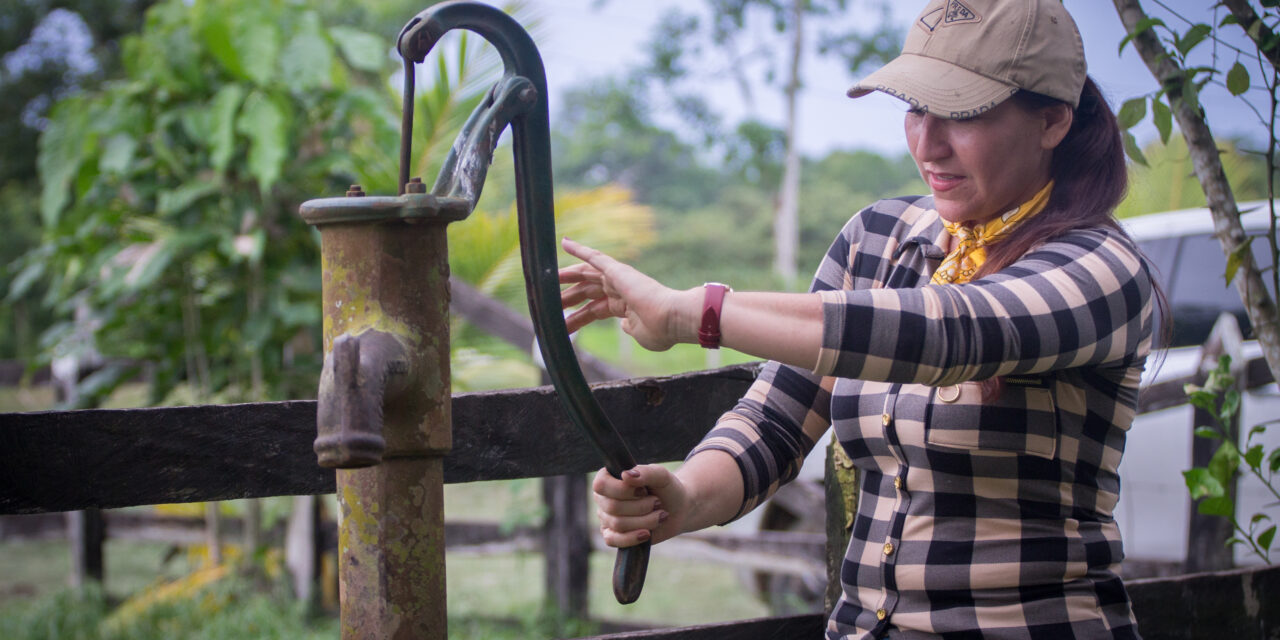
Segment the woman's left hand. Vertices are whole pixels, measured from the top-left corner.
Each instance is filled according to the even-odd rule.
[[[623,330],[645,348],[654,351],[665,351],[678,342],[689,341],[696,333],[696,318],[691,323],[683,309],[698,308],[701,299],[699,290],[678,291],[667,287],[630,266],[620,262],[601,252],[565,238],[561,245],[570,254],[584,261],[559,270],[559,282],[571,285],[562,292],[562,306],[567,308],[586,303],[565,319],[571,333],[594,321],[612,317],[620,317]]]

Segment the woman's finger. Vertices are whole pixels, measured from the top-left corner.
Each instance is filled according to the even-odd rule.
[[[598,494],[593,494],[593,499],[597,506],[599,511],[610,514],[616,517],[628,517],[645,516],[662,509],[662,503],[657,497],[652,495],[641,498],[618,500]]]
[[[590,302],[568,316],[565,320],[568,332],[572,333],[593,322],[614,316],[610,308],[608,299],[601,299]]]
[[[587,263],[578,263],[559,269],[559,283],[566,284],[581,282],[600,282],[603,277],[599,270]]]
[[[615,548],[625,548],[635,546],[651,539],[651,531],[642,529],[625,533],[620,533],[602,526],[601,533],[606,545]]]
[[[566,252],[578,258],[603,273],[607,271],[610,267],[619,263],[611,257],[598,250],[586,246],[566,238],[562,238],[562,246]]]
[[[622,533],[644,530],[652,531],[668,518],[667,512],[661,510],[653,511],[642,516],[619,516],[598,509],[597,515],[601,523],[602,530],[607,529]]]
[[[644,486],[636,486],[622,479],[614,478],[606,469],[601,468],[593,479],[592,488],[593,493],[613,499],[620,500],[627,500],[646,497],[650,494]]]
[[[581,282],[562,291],[561,296],[562,307],[567,308],[571,308],[587,300],[597,300],[605,297],[604,289],[602,285],[594,283]]]

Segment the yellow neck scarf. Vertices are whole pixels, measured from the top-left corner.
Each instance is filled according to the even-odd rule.
[[[993,244],[1006,236],[1021,222],[1035,215],[1044,209],[1048,201],[1054,183],[1051,179],[1048,184],[1026,202],[1014,209],[984,223],[969,225],[962,223],[944,222],[945,229],[957,240],[955,248],[948,254],[932,276],[931,284],[956,284],[969,282],[986,260],[986,246]]]

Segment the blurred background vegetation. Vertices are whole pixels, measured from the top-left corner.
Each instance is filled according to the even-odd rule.
[[[340,193],[355,182],[371,193],[394,193],[400,108],[391,35],[428,1],[400,0],[7,0],[0,24],[0,226],[0,358],[23,362],[30,373],[61,358],[93,366],[94,372],[58,400],[66,407],[166,405],[313,398],[321,363],[318,236],[295,215],[299,202]],[[687,288],[714,279],[742,289],[804,288],[774,266],[774,221],[790,148],[784,125],[753,120],[724,123],[681,81],[681,69],[700,55],[698,45],[731,49],[725,37],[752,7],[776,11],[784,2],[745,2],[716,4],[724,12],[706,33],[677,14],[659,24],[649,62],[581,83],[562,95],[553,131],[558,231],[626,259],[670,285]],[[124,597],[155,592],[153,580],[192,575],[200,563],[163,562],[164,549],[113,543],[112,575],[125,576],[108,591],[51,594],[65,575],[65,546],[0,546],[0,638],[282,637],[333,637],[332,619],[308,622],[264,576],[228,581],[121,621],[114,606]],[[832,238],[854,211],[878,198],[924,191],[911,159],[849,149],[799,159],[798,263],[801,274],[814,270]],[[452,37],[420,71],[413,174],[432,179],[457,129],[500,71],[496,57],[476,38]],[[476,214],[449,229],[452,272],[483,292],[524,311],[509,155],[499,152]],[[535,385],[541,378],[530,356],[455,320],[454,388],[465,390]],[[1122,216],[1203,205],[1183,147],[1149,147]],[[493,573],[538,574],[535,557],[450,566],[451,608],[457,600],[456,637],[501,637],[482,625]],[[735,577],[673,566],[666,569],[708,593],[727,593],[715,606],[662,599],[625,614],[688,623],[765,614],[732,589]],[[597,325],[579,337],[580,345],[637,376],[703,368],[707,355],[694,346],[656,355],[632,349],[617,329]],[[829,50],[854,68],[896,51],[897,35],[882,24],[865,33],[829,34]],[[1265,163],[1227,140],[1228,170],[1240,201],[1265,197]],[[537,520],[484,488],[452,488],[455,503],[490,503],[499,518]],[[0,389],[0,411],[44,409],[56,402],[46,389]],[[523,638],[540,633],[536,596],[499,615],[526,622]],[[793,27],[779,12],[778,35]],[[454,585],[454,573],[480,582]],[[509,7],[525,23],[526,6]]]

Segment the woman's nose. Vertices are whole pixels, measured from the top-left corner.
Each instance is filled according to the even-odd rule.
[[[913,157],[918,161],[933,161],[947,157],[952,152],[947,138],[946,123],[943,119],[926,114],[909,116],[907,129],[909,146]]]

